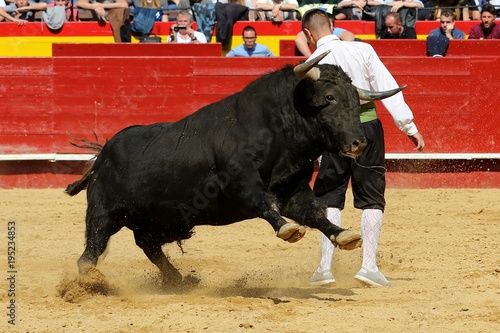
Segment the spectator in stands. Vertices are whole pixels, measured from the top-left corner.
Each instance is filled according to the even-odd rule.
[[[192,29],[193,19],[190,13],[186,10],[181,10],[178,14],[176,19],[176,23],[171,26],[171,35],[168,40],[168,43],[193,43],[197,44],[202,43],[207,43],[206,37],[203,33],[196,31]]]
[[[265,11],[265,16],[267,20],[271,20],[275,22],[281,22],[284,20],[296,20],[294,10],[298,8],[298,4],[297,0],[257,0],[256,5],[256,9],[261,9]]]
[[[428,37],[431,37],[440,35],[445,36],[449,39],[465,39],[465,33],[454,26],[455,22],[455,13],[449,9],[443,9],[440,16],[440,21],[441,27],[434,29],[429,32]]]
[[[71,4],[70,0],[54,0],[53,2],[48,4],[47,8],[58,6],[65,6],[66,8],[66,21],[78,21],[78,9],[76,8],[72,8],[72,4]]]
[[[386,5],[392,7],[390,12],[394,13],[398,12],[400,9],[404,7],[409,8],[414,8],[419,9],[424,8],[424,7],[423,3],[419,0],[386,0],[385,6]]]
[[[436,8],[435,8],[438,4],[438,0],[421,0],[423,7],[423,8],[418,10],[417,15],[418,13],[417,19],[420,20],[433,20],[436,18],[435,17],[439,18],[439,16],[435,16]]]
[[[329,16],[331,26],[332,34],[336,36],[343,41],[355,41],[355,35],[351,32],[347,30],[340,28],[335,27],[335,18],[331,14],[327,12],[328,18]],[[295,44],[297,48],[301,53],[303,55],[309,57],[312,53],[309,46],[307,39],[305,36],[303,31],[300,31],[297,35],[295,39]]]
[[[47,3],[43,2],[36,3],[30,4],[29,0],[15,0],[15,6],[9,8],[15,9],[11,12],[7,13],[18,20],[25,20],[29,22],[33,22],[35,18],[35,11],[44,11],[47,7]]]
[[[227,57],[236,56],[254,56],[264,57],[273,56],[273,54],[266,45],[258,44],[256,43],[257,33],[254,27],[250,26],[246,26],[243,30],[242,35],[244,42],[244,44],[236,47],[226,54]]]
[[[384,0],[343,0],[338,4],[338,8],[345,8],[349,7],[351,14],[350,13],[351,20],[361,20],[374,21],[374,12],[377,6],[384,4]]]
[[[155,16],[155,21],[162,22],[168,22],[168,16],[167,9],[176,9],[177,5],[171,0],[132,0],[131,7],[136,8],[145,8],[156,9],[158,10]],[[179,1],[180,0],[176,0],[178,4]]]
[[[384,32],[380,37],[382,39],[416,39],[416,33],[414,28],[410,27],[404,27],[402,23],[401,14],[393,12],[386,16],[385,21],[386,30]]]
[[[481,16],[481,23],[472,27],[469,34],[469,39],[500,39],[500,25],[495,24],[496,14],[494,5],[487,4],[482,7]]]
[[[18,19],[14,17],[13,17],[9,14],[6,11],[6,4],[4,0],[0,0],[0,22],[5,21],[10,21],[15,22],[20,26],[24,25],[28,22],[25,20]]]
[[[333,13],[336,20],[342,20],[347,19],[352,5],[351,0],[346,1],[338,0],[303,0],[299,2],[299,6],[297,10],[302,16],[309,10],[317,8],[324,10],[329,14]],[[360,1],[362,0],[355,0]]]
[[[5,0],[6,8],[5,6],[5,11],[8,13],[15,12],[16,8],[15,0]]]
[[[164,9],[168,9],[169,11],[182,10],[186,10],[190,8],[191,4],[189,0],[167,0],[168,4],[167,6],[164,6],[163,3],[164,0],[161,0],[163,10]],[[169,20],[171,21],[175,19],[169,19],[168,11],[167,13],[165,10],[164,15],[165,13],[167,21]],[[199,1],[195,1],[193,2],[197,2]]]
[[[109,21],[113,34],[115,42],[131,42],[130,17],[130,12],[128,2],[127,0],[104,0],[106,1],[98,0],[78,0],[76,4],[78,8],[89,10],[97,15],[98,21],[102,23]]]
[[[449,45],[449,40],[454,39],[465,39],[465,33],[462,31],[454,27],[455,21],[455,13],[449,9],[444,9],[441,13],[440,17],[440,21],[441,27],[430,31],[428,35],[426,44],[427,48],[427,56],[440,57],[445,56]]]
[[[477,2],[481,2],[481,0],[475,1],[477,0],[461,0],[463,1],[459,1],[459,6],[466,6],[466,7],[462,9],[462,20],[466,21],[471,19],[472,17],[472,20],[480,20],[481,17],[479,9],[477,5]],[[483,2],[486,4],[486,1]]]
[[[442,11],[441,7],[456,7],[458,12],[461,12],[461,18],[460,15],[456,18],[461,19],[467,21],[472,17],[473,20],[480,20],[480,15],[479,10],[477,6],[479,2],[484,0],[436,0],[437,9],[436,14],[436,20],[439,20]]]
[[[254,9],[257,9],[256,5],[257,1],[258,0],[246,0],[245,2],[245,6],[246,6],[250,9],[248,14],[249,16],[249,21],[255,21],[259,20],[262,21],[263,19],[263,13]]]

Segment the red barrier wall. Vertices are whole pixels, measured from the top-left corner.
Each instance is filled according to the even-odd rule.
[[[108,138],[124,127],[134,124],[145,124],[160,121],[174,121],[208,104],[240,90],[257,77],[288,64],[297,64],[301,58],[285,57],[266,59],[258,58],[190,57],[146,57],[141,58],[115,57],[101,58],[56,57],[50,58],[0,58],[1,73],[0,106],[0,154],[13,153],[83,153],[68,144],[69,134],[90,139],[92,129],[103,139]],[[492,69],[499,63],[500,57],[466,57],[444,58],[413,57],[408,59],[397,57],[381,57],[400,84],[406,84],[405,97],[415,115],[416,122],[426,139],[426,153],[499,153],[500,122],[497,117],[500,73]],[[40,163],[46,167],[36,172],[20,162],[5,162],[0,165],[0,187],[31,186],[61,186],[61,178],[66,185],[68,179],[76,179],[82,170],[81,165],[74,166],[74,162]],[[392,119],[384,109],[380,107],[380,117],[385,126],[387,151],[391,153],[413,152],[411,144],[392,124]],[[396,186],[404,181],[410,187],[438,184],[432,178],[458,180],[457,186],[467,185],[463,179],[451,173],[434,173],[416,177],[403,173]],[[498,167],[495,162],[487,175],[481,168],[469,166],[461,176],[476,177],[472,172],[480,172],[484,180],[475,182],[479,187],[485,183],[493,187],[500,186]],[[34,180],[19,179],[23,169],[36,173]],[[431,177],[428,182],[421,182],[426,177]],[[58,174],[68,175],[57,179]]]
[[[413,40],[391,39],[385,39],[383,40],[369,40],[363,41],[373,46],[379,57],[388,56],[402,56],[406,57],[415,56],[426,56],[427,49],[426,44],[426,40]],[[446,57],[465,56],[475,56],[479,57],[496,56],[500,56],[500,40],[451,40],[447,52]],[[298,49],[296,48],[294,40],[280,40],[280,54],[283,56],[302,56]]]

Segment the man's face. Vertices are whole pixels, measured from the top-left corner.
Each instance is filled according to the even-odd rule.
[[[492,27],[494,23],[495,19],[495,16],[488,12],[483,12],[481,15],[482,25],[483,23],[484,28],[488,29]]]
[[[178,15],[176,20],[178,28],[179,27],[184,27],[191,28],[191,24],[190,17],[186,15]],[[181,34],[187,34],[187,33],[186,29],[180,29],[179,32]]]
[[[440,18],[441,29],[444,31],[451,30],[454,28],[454,21],[451,16],[445,16],[441,15]]]
[[[245,45],[247,49],[253,49],[255,46],[256,40],[256,36],[255,32],[251,31],[244,31],[243,34],[243,38]]]
[[[15,2],[17,7],[19,8],[20,7],[28,6],[29,4],[29,0],[16,0]]]
[[[387,31],[390,35],[395,36],[395,37],[400,36],[400,34],[402,30],[402,24],[400,23],[396,23],[396,20],[392,18],[388,17],[385,22]]]
[[[68,0],[54,0],[54,6],[66,6],[68,2]]]

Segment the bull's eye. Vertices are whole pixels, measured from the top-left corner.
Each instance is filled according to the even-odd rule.
[[[337,102],[334,96],[332,95],[327,95],[326,98],[327,101],[331,103],[337,103]]]

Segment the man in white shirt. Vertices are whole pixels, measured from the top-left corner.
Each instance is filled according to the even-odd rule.
[[[192,29],[193,20],[191,15],[187,10],[183,10],[178,13],[176,20],[176,24],[171,26],[171,35],[168,40],[168,43],[192,43],[196,44],[203,43],[207,43],[207,40],[204,34],[196,30]]]
[[[327,217],[332,223],[340,226],[341,218],[341,211],[344,207],[346,189],[351,178],[354,198],[354,206],[362,210],[361,225],[363,244],[363,259],[361,268],[355,276],[357,280],[375,286],[390,286],[391,284],[379,270],[376,261],[376,257],[385,203],[384,193],[385,189],[385,170],[384,166],[385,152],[383,130],[373,102],[361,101],[362,112],[360,116],[368,143],[362,155],[356,160],[337,154],[323,154],[318,175],[314,185],[315,194],[320,203],[327,206]],[[325,11],[314,9],[305,14],[302,21],[303,30],[306,37],[315,50],[308,60],[316,57],[327,50],[331,51],[320,63],[339,65],[351,78],[353,85],[366,90],[383,91],[397,88],[398,84],[370,45],[362,42],[341,42],[337,36],[331,34],[330,24]],[[392,116],[396,125],[416,146],[415,150],[420,151],[424,148],[424,140],[413,121],[413,113],[403,99],[402,92],[381,101]],[[322,256],[320,264],[310,280],[310,284],[317,285],[335,282],[331,270],[333,251],[333,244],[322,234]]]

